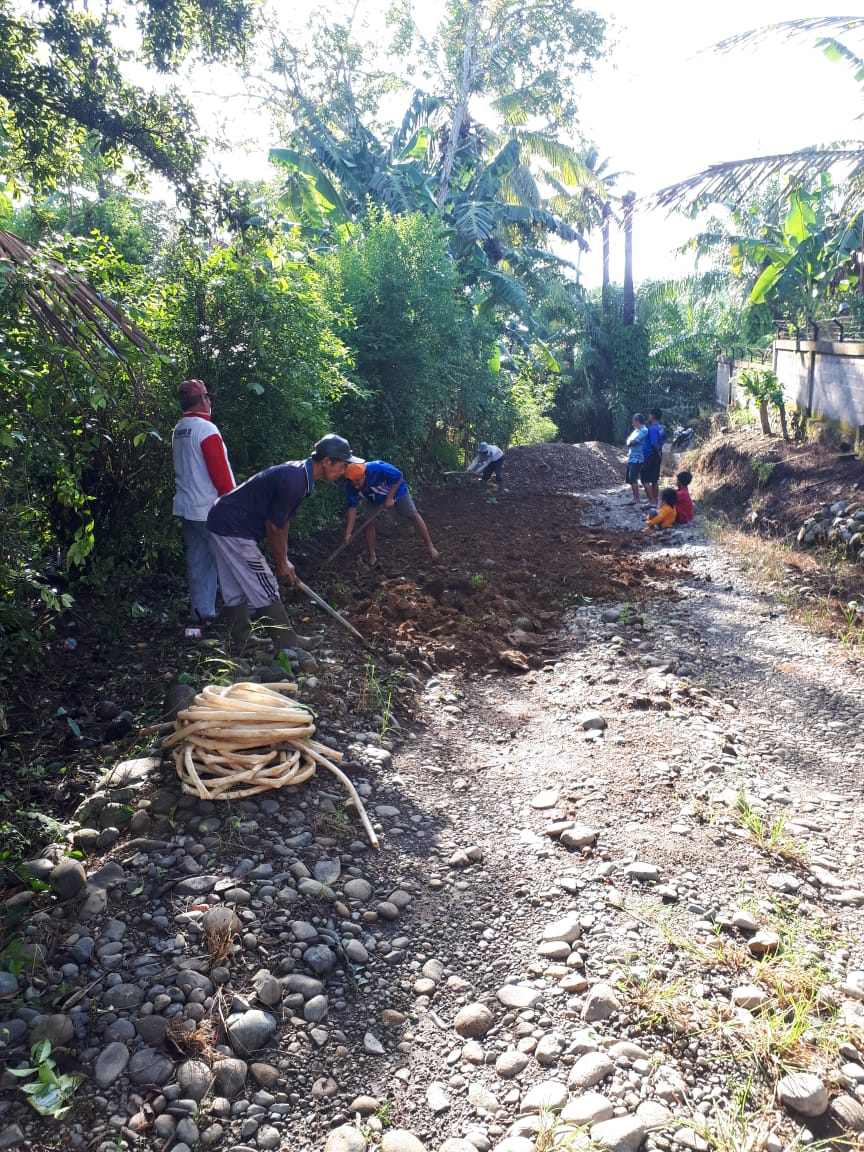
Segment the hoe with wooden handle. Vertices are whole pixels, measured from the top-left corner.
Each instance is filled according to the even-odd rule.
[[[347,630],[364,644],[367,643],[361,633],[343,616],[307,585],[298,579],[295,586],[310,599],[336,620]]]

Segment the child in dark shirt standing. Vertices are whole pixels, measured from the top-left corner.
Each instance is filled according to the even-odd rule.
[[[686,470],[677,474],[676,478],[677,484],[676,521],[680,523],[687,523],[692,522],[694,515],[693,503],[689,491],[689,485],[692,480],[692,474]]]

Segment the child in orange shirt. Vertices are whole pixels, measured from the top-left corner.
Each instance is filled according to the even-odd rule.
[[[666,488],[661,491],[661,504],[657,514],[648,518],[647,525],[643,532],[649,532],[656,529],[665,529],[674,525],[676,521],[677,490],[673,488]]]

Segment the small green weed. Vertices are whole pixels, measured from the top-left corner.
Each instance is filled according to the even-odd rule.
[[[758,483],[760,487],[766,487],[776,467],[776,462],[765,461],[758,458],[751,459],[751,466],[757,477]]]
[[[16,1069],[6,1067],[9,1074],[24,1081],[19,1086],[33,1108],[41,1115],[60,1119],[72,1109],[72,1095],[85,1077],[81,1075],[58,1073],[56,1062],[51,1056],[51,1044],[47,1039],[36,1042],[31,1049],[32,1066]]]
[[[807,866],[807,852],[784,832],[787,819],[785,812],[772,819],[755,809],[751,804],[742,788],[739,793],[733,814],[739,825],[747,831],[758,848],[768,856],[782,861]]]

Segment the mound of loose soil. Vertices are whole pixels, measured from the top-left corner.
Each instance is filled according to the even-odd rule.
[[[622,483],[624,474],[623,455],[614,446],[596,441],[575,444],[553,443],[512,448],[506,453],[504,477],[506,488],[525,493],[583,493]]]
[[[842,499],[850,500],[864,488],[864,460],[817,443],[787,444],[778,436],[765,436],[758,428],[746,427],[715,435],[702,447],[694,476],[693,492],[704,506],[734,517],[748,516],[774,534],[786,537],[795,537],[803,521],[823,504]]]
[[[356,626],[371,642],[402,650],[408,658],[419,656],[439,666],[485,663],[503,649],[515,646],[536,657],[543,643],[538,634],[552,629],[569,603],[641,600],[657,596],[686,565],[666,557],[641,554],[645,538],[635,531],[630,535],[580,526],[574,498],[547,496],[528,497],[512,492],[498,499],[486,499],[480,488],[426,494],[420,507],[442,559],[433,565],[410,527],[386,516],[377,521],[379,569],[363,573],[355,555],[345,556],[334,565],[337,582],[330,578],[331,591]],[[308,579],[327,585],[326,568]]]

